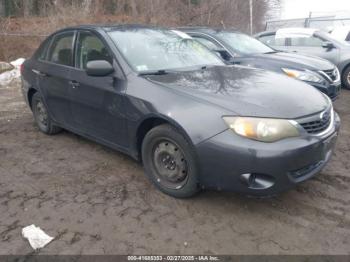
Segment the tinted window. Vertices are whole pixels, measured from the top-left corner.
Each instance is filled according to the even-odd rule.
[[[291,38],[291,46],[296,46],[317,47],[321,47],[323,42],[320,38],[315,37],[311,36],[313,37],[297,37]]]
[[[211,41],[205,38],[197,36],[193,36],[194,40],[195,39],[208,48],[208,49],[213,50],[222,49],[222,47],[218,45],[218,44],[213,41]]]
[[[259,38],[260,41],[267,45],[272,46],[285,46],[286,39],[284,38],[275,38],[275,35],[267,35]]]
[[[73,44],[74,34],[73,32],[71,33],[66,33],[56,36],[50,50],[49,61],[53,62],[54,63],[68,66],[72,66],[73,62]]]
[[[346,41],[350,41],[350,31],[345,40]]]
[[[77,67],[82,69],[86,69],[86,66],[89,61],[105,60],[112,64],[113,60],[107,49],[101,40],[96,36],[91,33],[87,32],[83,32],[79,34],[78,44],[77,48],[76,65]]]
[[[47,53],[48,47],[51,41],[51,37],[50,39],[45,40],[45,42],[41,45],[39,50],[37,52],[36,56],[38,60],[46,60],[47,56],[46,57]]]
[[[140,72],[158,70],[183,69],[187,68],[200,67],[206,65],[223,65],[223,62],[214,54],[209,50],[186,34],[181,32],[169,30],[147,29],[136,29],[134,30],[118,30],[109,32],[110,36],[116,45],[128,62],[136,71]]]

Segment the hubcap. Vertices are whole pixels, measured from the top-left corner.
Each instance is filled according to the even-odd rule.
[[[163,140],[156,144],[154,148],[153,155],[153,160],[156,171],[157,178],[157,182],[168,188],[175,189],[179,189],[184,186],[187,181],[188,173],[188,169],[186,160],[182,151],[175,143],[165,140]]]
[[[37,119],[40,125],[44,126],[42,127],[47,127],[47,123],[48,117],[46,109],[44,105],[41,101],[38,101],[36,105],[37,113]]]
[[[350,86],[350,71],[349,74],[347,76],[347,81]]]

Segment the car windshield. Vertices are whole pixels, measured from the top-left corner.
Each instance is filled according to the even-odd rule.
[[[217,65],[223,65],[223,62],[214,54],[201,44],[194,40],[186,34],[177,31],[154,29],[141,29],[116,30],[108,32],[108,33],[129,64],[138,72],[142,72],[162,70],[183,70],[206,66]]]
[[[231,32],[220,32],[216,34],[219,37],[231,47],[231,48],[235,53],[243,55],[256,54],[271,53],[276,51],[257,40],[256,39],[244,34]]]
[[[328,33],[322,32],[318,33],[325,38],[327,40],[332,40],[332,42],[335,42],[341,45],[348,46],[350,45],[350,43],[344,40],[339,39],[338,40],[335,36]]]

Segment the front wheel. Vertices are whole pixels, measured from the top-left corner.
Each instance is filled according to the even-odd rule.
[[[348,66],[344,71],[342,77],[342,83],[344,88],[350,90],[350,66]]]
[[[171,196],[178,198],[187,198],[193,196],[199,191],[198,178],[198,171],[195,153],[191,144],[187,141],[185,137],[174,128],[169,125],[161,125],[151,130],[146,136],[142,145],[142,158],[146,174],[159,190]]]
[[[53,135],[59,133],[62,129],[59,127],[53,124],[42,98],[39,93],[35,93],[33,96],[31,105],[35,121],[37,125],[41,132],[42,132],[49,135]]]

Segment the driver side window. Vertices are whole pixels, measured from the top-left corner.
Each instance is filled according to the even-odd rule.
[[[192,36],[194,39],[202,44],[210,50],[215,53],[222,59],[225,61],[230,61],[231,59],[231,55],[220,45],[214,41],[212,41],[206,38],[199,36]]]
[[[312,36],[310,37],[295,37],[291,38],[291,46],[310,47],[321,47],[323,43],[323,42],[320,38]]]
[[[221,49],[223,48],[221,47],[216,43],[205,38],[204,38],[197,36],[193,36],[193,38],[205,46],[210,50],[212,51],[216,50]]]
[[[113,63],[113,59],[104,44],[98,37],[91,33],[87,32],[81,32],[79,35],[76,56],[76,67],[85,70],[88,62],[92,61],[103,60],[107,61],[112,64]]]

